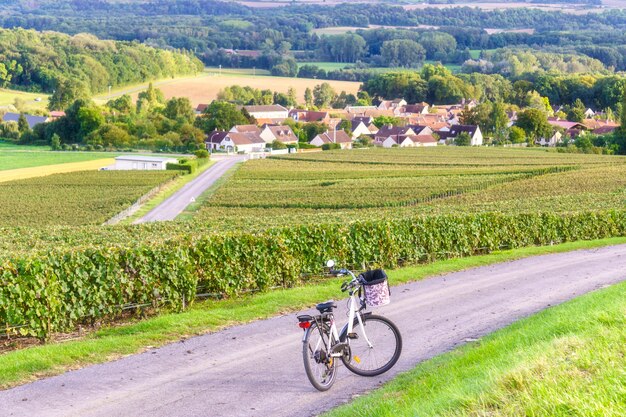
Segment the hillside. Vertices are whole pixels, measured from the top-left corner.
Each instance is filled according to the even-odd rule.
[[[37,32],[33,30],[16,29],[12,30],[0,30],[0,87],[10,87],[24,90],[54,93],[51,98],[49,107],[53,109],[63,109],[74,98],[91,96],[96,93],[103,92],[112,87],[155,79],[195,73],[203,69],[201,62],[190,54],[158,49],[132,42],[113,41],[101,40],[91,34],[79,34],[72,36],[54,32]]]

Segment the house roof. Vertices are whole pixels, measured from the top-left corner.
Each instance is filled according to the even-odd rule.
[[[289,111],[289,117],[296,118],[298,121],[311,122],[321,121],[329,117],[329,113],[322,111],[312,111],[300,109],[293,109]]]
[[[297,141],[297,138],[290,126],[284,125],[266,125],[266,128],[269,129],[275,138],[280,141],[285,142]]]
[[[196,111],[201,113],[204,112],[209,105],[207,104],[198,104],[196,108]]]
[[[602,126],[592,131],[592,133],[599,135],[601,135],[611,133],[617,129],[617,126],[607,125],[606,126]]]
[[[320,138],[324,143],[351,143],[352,141],[346,132],[342,130],[336,130],[332,133],[328,132],[322,133],[316,136]]]
[[[424,109],[428,108],[430,106],[426,103],[419,103],[417,104],[407,104],[405,107],[405,112],[408,113],[420,113],[424,111]]]
[[[223,139],[227,136],[229,132],[221,131],[213,131],[208,134],[208,139],[204,141],[207,143],[213,143],[217,144],[221,143]]]
[[[228,132],[230,133],[226,136],[231,139],[231,141],[237,145],[242,145],[258,143],[263,144],[266,142],[257,133],[249,132],[242,133],[234,132]]]
[[[473,136],[475,134],[479,127],[475,125],[453,125],[450,129],[450,133],[452,137],[455,137],[464,132],[470,134],[468,135]]]
[[[577,122],[573,122],[565,120],[556,120],[552,118],[550,118],[547,122],[553,126],[562,128],[566,130],[577,128],[575,129],[587,129],[587,127],[582,124]]]
[[[63,117],[67,115],[66,114],[64,111],[51,111],[50,113],[50,117],[55,118]]]
[[[253,124],[248,124],[250,125],[234,125],[230,132],[247,133],[259,133],[262,131],[261,130],[258,126]]]
[[[376,134],[377,137],[383,136],[386,137],[391,136],[406,135],[411,133],[412,129],[408,126],[399,126],[383,125],[382,128],[381,126]]]
[[[419,135],[407,136],[415,143],[435,143],[438,141],[432,135],[428,134],[424,135]]]
[[[276,104],[272,104],[274,105],[247,105],[242,107],[245,108],[248,113],[271,112],[287,112],[288,110],[284,107],[280,105]]]
[[[36,125],[41,123],[45,123],[49,118],[44,116],[39,116],[24,114],[28,124],[31,129]],[[3,117],[3,122],[18,122],[21,113],[15,113],[7,112]]]
[[[408,125],[408,127],[412,128],[416,135],[418,135],[425,129],[430,128],[430,127],[425,125],[421,125],[417,124],[418,125]]]

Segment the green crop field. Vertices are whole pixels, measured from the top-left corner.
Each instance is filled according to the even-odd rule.
[[[0,171],[59,164],[89,161],[110,158],[112,154],[98,153],[74,152],[55,152],[51,151],[46,147],[40,147],[16,145],[6,142],[0,142]]]
[[[343,265],[366,265],[393,268],[437,259],[472,255],[501,249],[626,235],[626,157],[561,153],[535,149],[437,147],[406,149],[361,149],[290,155],[246,162],[192,214],[186,213],[185,220],[132,226],[97,226],[166,177],[131,181],[128,173],[94,172],[89,175],[70,174],[5,184],[0,231],[0,276],[9,284],[21,287],[23,292],[0,292],[0,324],[31,323],[18,332],[44,338],[55,332],[71,330],[84,321],[118,317],[124,305],[146,303],[180,310],[200,291],[216,294],[237,294],[244,291],[293,286],[299,283],[303,274],[319,274],[324,260],[331,256]],[[15,299],[16,294],[36,294],[47,286],[48,276],[54,276],[59,288],[72,287],[69,292],[48,291],[45,299]],[[53,303],[57,309],[45,320],[35,314],[43,303]],[[83,304],[74,305],[78,293]],[[22,276],[34,277],[26,283]]]
[[[0,225],[31,227],[54,225],[70,225],[101,224],[116,214],[128,207],[140,197],[158,185],[176,176],[177,171],[160,171],[156,172],[136,171],[86,171],[70,173],[58,174],[43,177],[0,183]]]
[[[311,224],[385,218],[403,218],[425,214],[434,215],[470,212],[574,212],[592,209],[603,210],[623,207],[626,202],[626,168],[622,157],[556,153],[543,150],[436,148],[417,149],[365,149],[305,154],[248,162],[239,170],[231,181],[217,191],[196,216],[197,220],[211,222],[221,229],[272,227],[286,222]]]

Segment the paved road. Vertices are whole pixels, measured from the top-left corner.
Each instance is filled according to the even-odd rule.
[[[398,363],[389,373],[373,378],[356,377],[341,366],[335,386],[327,393],[319,393],[310,385],[304,373],[301,356],[301,333],[292,314],[190,339],[110,363],[90,367],[9,390],[0,392],[0,415],[5,416],[67,417],[160,416],[312,416],[348,401],[355,395],[376,387],[382,382],[426,359],[454,348],[468,338],[477,338],[540,310],[601,287],[626,280],[626,244],[601,249],[542,256],[450,274],[393,288],[391,304],[380,309],[382,313],[395,321],[403,334],[404,350]],[[343,311],[337,317],[344,317]]]
[[[134,222],[134,224],[157,221],[166,221],[175,219],[181,212],[216,181],[237,163],[245,160],[246,156],[231,156],[221,158],[205,171],[196,178],[188,183],[167,199],[144,216]]]

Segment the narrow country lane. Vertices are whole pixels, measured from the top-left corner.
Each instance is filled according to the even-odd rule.
[[[179,190],[167,199],[144,216],[134,222],[135,224],[149,222],[174,220],[182,211],[205,191],[209,188],[230,169],[236,164],[245,160],[246,156],[231,156],[227,157],[223,157],[196,178],[185,185]]]
[[[319,393],[309,383],[304,372],[301,355],[301,331],[293,314],[236,327],[217,333],[193,338],[109,363],[90,367],[0,392],[0,412],[2,416],[46,417],[61,416],[99,417],[130,416],[140,417],[229,416],[312,416],[348,401],[355,395],[375,388],[398,373],[412,368],[419,362],[451,349],[470,338],[478,338],[528,315],[593,290],[622,281],[626,278],[626,245],[534,257],[445,275],[392,288],[392,303],[378,312],[390,318],[398,325],[404,340],[403,354],[395,368],[379,377],[365,378],[353,375],[342,366],[336,383],[329,392]],[[341,301],[337,317],[341,325],[345,320],[345,302]]]

